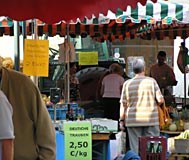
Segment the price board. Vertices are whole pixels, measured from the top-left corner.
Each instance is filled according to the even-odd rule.
[[[65,122],[64,125],[65,143],[64,148],[65,146],[65,160],[88,160],[92,159],[92,137],[91,128],[91,124],[90,122],[82,121],[76,121],[72,122]]]

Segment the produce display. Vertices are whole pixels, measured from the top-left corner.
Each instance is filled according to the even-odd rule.
[[[181,132],[179,135],[174,137],[176,139],[189,139],[189,130],[184,130],[186,131]]]
[[[187,109],[183,109],[179,111],[178,112],[177,108],[172,107],[168,107],[168,110],[171,118],[171,122],[165,126],[164,126],[163,130],[171,131],[173,132],[177,131],[181,131],[188,130],[189,128],[189,110]]]
[[[1,57],[0,55],[0,60],[1,58],[2,62],[3,67],[10,69],[13,69],[14,67],[14,62],[11,57]],[[22,73],[23,69],[23,60],[20,60],[20,70]]]

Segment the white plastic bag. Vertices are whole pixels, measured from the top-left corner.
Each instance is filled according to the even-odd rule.
[[[117,146],[118,146],[117,149],[117,156],[119,156],[126,153],[126,132],[122,131],[120,131],[116,134]]]

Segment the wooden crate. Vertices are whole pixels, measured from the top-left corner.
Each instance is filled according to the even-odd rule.
[[[177,153],[182,154],[189,153],[189,139],[176,139],[172,137],[173,138],[168,138],[168,152],[171,153]]]

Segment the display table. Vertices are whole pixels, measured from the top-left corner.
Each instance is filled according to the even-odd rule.
[[[171,131],[165,130],[161,130],[160,133],[161,136],[165,136],[167,138],[173,137],[178,135],[183,131]]]
[[[92,133],[92,154],[93,160],[110,160],[110,138],[109,140],[110,133]]]
[[[92,133],[92,154],[93,160],[110,160],[110,138],[109,140],[110,133]],[[57,152],[57,156],[56,160],[64,160],[64,134],[58,131],[56,131],[56,136]]]

